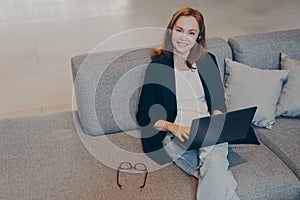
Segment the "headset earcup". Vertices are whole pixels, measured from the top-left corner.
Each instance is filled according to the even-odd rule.
[[[200,32],[198,37],[196,41],[196,42],[200,44],[201,40],[202,42],[204,32],[205,30],[205,26],[203,21],[203,24],[202,24]]]
[[[167,29],[167,36],[170,40],[172,36],[172,29],[168,28],[170,29]]]
[[[202,38],[202,34],[200,34],[197,39],[196,42],[199,43],[201,42]]]
[[[203,36],[199,35],[196,41],[199,43],[201,42],[202,37]]]

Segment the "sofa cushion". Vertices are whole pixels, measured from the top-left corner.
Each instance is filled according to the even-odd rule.
[[[226,101],[228,110],[230,111],[253,106],[257,106],[258,107],[253,120],[252,123],[257,126],[264,127],[271,129],[275,121],[276,104],[277,104],[282,88],[282,84],[286,79],[289,71],[283,70],[265,70],[254,68],[248,66],[226,58],[226,68],[225,85]]]
[[[231,37],[227,40],[232,49],[233,55],[234,60],[252,67],[264,69],[280,69],[280,58],[279,56],[281,52],[284,52],[293,58],[300,59],[300,29],[293,29],[295,30],[290,30],[273,32],[258,34],[244,35]]]
[[[299,155],[300,149],[300,119],[296,118],[286,118],[282,117],[276,119],[275,125],[272,130],[268,130],[259,128],[256,128],[255,131],[260,140],[277,155],[282,159],[285,163],[295,174],[300,180],[300,153]]]
[[[79,117],[82,128],[86,133],[93,135],[102,135],[106,133],[111,133],[123,130],[129,130],[137,127],[133,111],[137,110],[138,89],[142,83],[143,75],[146,65],[150,60],[149,56],[151,49],[146,49],[145,49],[111,52],[110,54],[106,52],[79,56],[72,58],[73,74],[75,74],[74,87]],[[107,54],[108,58],[104,58]],[[124,80],[127,81],[124,85]],[[85,59],[80,58],[85,57]]]
[[[73,115],[71,111],[59,112],[35,116],[6,119],[0,119],[0,199],[8,199],[12,200],[23,199],[83,199],[87,200],[102,199],[140,199],[157,199],[157,195],[164,199],[194,199],[194,194],[196,190],[196,180],[190,178],[175,166],[171,165],[156,171],[150,172],[144,190],[140,192],[139,187],[143,182],[144,174],[140,173],[130,173],[122,172],[120,175],[120,182],[122,186],[122,190],[120,190],[117,184],[117,173],[116,169],[106,165],[98,160],[86,149],[81,140],[74,124]],[[124,143],[130,142],[134,146],[135,141],[125,139],[127,137],[120,137]],[[141,151],[141,142],[139,142],[139,151]]]
[[[133,49],[108,52],[100,52],[87,55],[82,55],[71,58],[74,81],[74,87],[79,117],[82,128],[85,132],[91,135],[100,135],[135,129],[138,128],[135,117],[140,90],[142,83],[145,69],[150,61],[150,56],[151,48],[144,48],[142,49]],[[209,50],[215,54],[217,61],[220,66],[220,73],[222,78],[224,73],[224,57],[231,57],[231,51],[227,43],[222,38],[212,38],[208,40]]]
[[[231,147],[229,150],[229,155],[228,157],[231,165],[233,165],[230,169],[232,172],[237,183],[237,193],[240,199],[297,199],[300,194],[300,185],[299,181],[286,165],[275,155],[271,153],[267,147],[263,145],[258,146],[252,145],[239,145]],[[235,154],[240,157],[232,158]],[[234,162],[238,162],[241,164],[235,165]]]
[[[131,139],[139,135],[139,131],[130,131],[126,133],[112,134],[106,136],[92,137],[78,130],[76,124],[77,116],[70,111],[58,112],[34,116],[5,119],[0,119],[0,199],[92,199],[141,199],[165,199],[194,199],[197,186],[197,180],[187,175],[172,163],[160,169],[151,171],[148,176],[145,188],[140,192],[139,187],[143,182],[144,174],[121,172],[120,177],[121,191],[117,184],[117,172],[115,168],[107,165],[97,158],[96,151],[92,152],[94,148],[100,146],[100,152],[105,152],[99,144],[89,149],[81,138],[83,135],[94,140],[107,139],[119,147],[129,152],[142,153],[141,139]],[[237,191],[241,199],[296,199],[300,192],[299,181],[282,162],[264,146],[240,145],[231,148],[229,158],[231,165],[231,169],[238,183]],[[114,155],[108,153],[109,159],[114,160]],[[141,160],[130,160],[134,163]],[[121,160],[127,160],[126,156]]]
[[[288,80],[286,84],[284,86],[277,107],[276,115],[279,116],[279,115],[291,117],[300,117],[300,106],[299,102],[300,96],[300,60],[293,59],[291,58],[287,55],[283,53],[281,53],[281,69],[285,70],[289,70],[290,72],[288,76]]]
[[[230,46],[221,38],[211,38],[207,39],[207,46],[209,51],[214,54],[216,58],[217,64],[219,68],[222,80],[223,81],[224,81],[225,69],[225,58],[227,57],[232,59],[232,52]]]

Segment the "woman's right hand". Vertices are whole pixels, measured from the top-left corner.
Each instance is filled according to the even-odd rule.
[[[168,125],[168,130],[182,142],[184,142],[185,139],[188,139],[190,132],[190,127],[184,126],[180,126],[172,123]]]
[[[159,120],[154,124],[154,128],[160,131],[168,131],[172,133],[175,136],[181,141],[184,142],[185,139],[188,139],[190,132],[190,127],[184,126],[180,126],[170,122],[162,120]]]

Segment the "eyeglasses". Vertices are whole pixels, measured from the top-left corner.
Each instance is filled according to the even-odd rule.
[[[146,165],[142,163],[136,163],[133,167],[131,163],[127,162],[123,162],[119,165],[117,173],[117,183],[120,189],[122,189],[122,187],[119,181],[120,171],[121,170],[127,170],[136,169],[134,170],[145,172],[144,181],[142,186],[140,186],[140,191],[142,191],[145,186],[148,173],[148,171]]]

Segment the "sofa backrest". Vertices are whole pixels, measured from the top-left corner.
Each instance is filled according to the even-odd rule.
[[[295,29],[293,30],[281,31],[259,34],[245,35],[232,37],[227,40],[232,50],[234,60],[252,67],[264,69],[280,69],[280,53],[282,52],[287,54],[291,57],[295,58],[300,59],[300,29]]]
[[[93,135],[100,135],[135,129],[138,128],[136,121],[135,114],[137,110],[138,101],[146,67],[150,61],[150,53],[152,49],[147,48],[137,49],[120,50],[108,52],[100,52],[76,56],[71,59],[72,70],[74,82],[74,89],[76,100],[76,104],[78,111],[78,115],[82,130],[88,134]],[[224,73],[224,57],[232,58],[232,53],[228,44],[222,38],[211,38],[207,40],[209,52],[215,53],[220,70],[220,74],[223,79]]]

